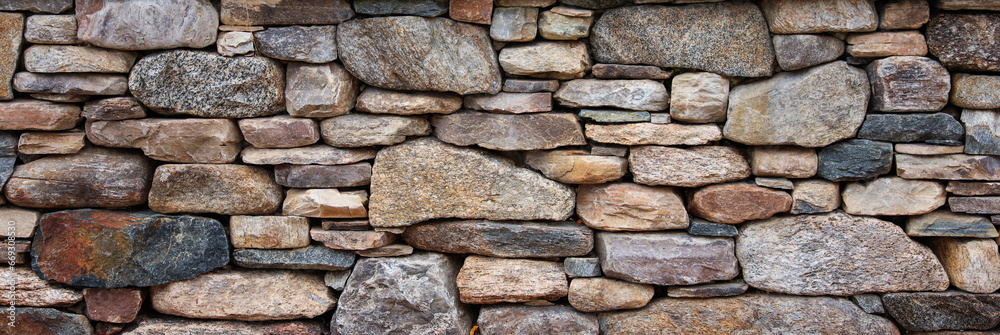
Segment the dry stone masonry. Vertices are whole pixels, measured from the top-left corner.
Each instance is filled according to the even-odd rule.
[[[0,335],[125,334],[294,334],[299,335],[442,334],[965,334],[1000,334],[1000,61],[1000,3],[986,0],[0,0],[0,236],[8,239],[0,277]]]

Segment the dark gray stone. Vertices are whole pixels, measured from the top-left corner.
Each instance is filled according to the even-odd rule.
[[[593,314],[584,313],[576,310],[572,307],[563,305],[547,306],[531,306],[498,304],[485,306],[481,309],[478,321],[482,335],[524,334],[550,334],[557,333],[563,335],[590,335],[599,333],[599,328],[597,316]]]
[[[729,237],[738,236],[738,229],[734,225],[711,222],[702,219],[692,218],[689,225],[686,229],[688,233],[692,235],[707,236]]]
[[[905,228],[908,236],[933,237],[959,237],[982,238],[996,238],[998,233],[990,220],[983,216],[954,213],[943,210],[940,210],[918,216],[909,216]]]
[[[2,189],[13,172],[13,170],[17,156],[16,147],[17,149],[18,135],[10,132],[0,132],[0,189]]]
[[[966,109],[962,111],[961,120],[965,127],[965,142],[964,153],[969,154],[1000,155],[1000,124],[997,123],[1000,118],[1000,113],[994,110],[974,110]]]
[[[720,3],[668,6],[648,5],[623,7],[610,10],[598,19],[594,26],[591,39],[593,56],[599,63],[642,64],[671,68],[675,67],[700,69],[729,76],[754,77],[771,76],[773,69],[774,52],[766,21],[756,5],[746,2],[724,2]]]
[[[872,314],[885,314],[884,307],[882,303],[881,297],[875,294],[862,294],[858,295],[850,296],[850,300],[856,304],[863,310],[867,313]]]
[[[314,25],[337,24],[350,19],[356,15],[348,0],[343,0],[223,0],[221,6],[220,21],[227,25],[253,26],[260,25]]]
[[[599,258],[593,257],[567,257],[564,261],[564,266],[566,274],[571,278],[584,277],[598,277],[602,275]]]
[[[56,14],[65,11],[73,7],[73,0],[5,0],[0,3],[0,11],[26,11]]]
[[[835,60],[843,54],[845,48],[844,41],[833,36],[823,35],[801,34],[797,35],[774,35],[773,42],[777,64],[785,71],[792,71]]]
[[[191,278],[229,263],[229,245],[225,230],[218,220],[195,216],[174,216],[146,213],[130,213],[85,209],[55,212],[44,215],[41,219],[32,246],[32,266],[43,278],[77,286],[110,288],[131,286],[146,287]]]
[[[242,267],[251,268],[270,268],[312,270],[344,270],[350,268],[354,263],[356,256],[355,252],[343,250],[336,250],[320,246],[309,246],[301,248],[282,250],[248,249],[237,250],[233,252],[234,263]]]
[[[817,173],[819,177],[833,181],[849,181],[869,179],[889,172],[892,164],[893,147],[891,143],[873,141],[864,139],[849,139],[828,146],[819,151]]]
[[[87,317],[83,315],[64,312],[56,309],[50,308],[16,307],[13,312],[15,316],[14,323],[14,330],[10,331],[6,322],[0,328],[0,334],[4,334],[17,335],[21,334],[42,335],[61,335],[65,334],[84,335],[93,335],[94,331]]]
[[[448,12],[449,4],[449,0],[353,0],[355,12],[359,14],[374,15],[412,15],[430,17],[440,16]]]
[[[199,51],[174,50],[147,56],[138,61],[132,70],[128,85],[133,95],[145,105],[162,114],[172,115],[185,114],[203,117],[233,118],[267,116],[284,110],[284,66],[274,60],[261,57],[224,57],[217,54]]]
[[[521,79],[507,79],[504,83],[503,90],[504,92],[519,93],[553,92],[559,89],[559,80],[543,80]]]
[[[292,188],[331,188],[364,186],[370,183],[372,168],[370,163],[365,162],[345,165],[292,165],[284,164],[275,166],[275,180],[280,185]]]
[[[1000,294],[974,294],[955,291],[938,292],[892,293],[882,296],[885,309],[901,326],[910,331],[965,330],[986,330],[997,326],[1000,322]]]
[[[294,26],[270,28],[263,31],[254,32],[254,39],[257,51],[264,56],[282,60],[315,63],[328,63],[337,59],[336,26],[332,25],[322,26]]]
[[[867,114],[865,120],[858,132],[857,138],[893,142],[924,142],[934,144],[950,145],[963,140],[965,131],[963,125],[951,115],[944,113],[936,113],[932,114]]]
[[[946,67],[953,70],[984,71],[1000,72],[1000,37],[1000,14],[938,14],[931,18],[927,26],[926,35],[926,42],[930,53],[939,58]]]
[[[434,222],[408,227],[404,232],[402,237],[408,244],[420,249],[457,254],[476,254],[495,257],[527,258],[580,256],[589,253],[593,248],[593,231],[587,227],[570,222],[555,223],[545,222],[501,222],[481,220],[455,220]]]
[[[574,6],[579,7],[590,9],[606,9],[630,4],[633,2],[630,0],[560,0],[559,3],[566,5]]]

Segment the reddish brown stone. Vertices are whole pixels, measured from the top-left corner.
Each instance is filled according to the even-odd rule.
[[[105,99],[88,102],[85,104],[81,115],[89,120],[100,121],[110,121],[141,118],[146,117],[148,109],[144,106],[135,97],[114,97]]]
[[[577,203],[576,210],[583,223],[592,228],[613,231],[638,231],[676,229],[682,229],[688,226],[689,218],[680,193],[675,188],[650,186],[628,183],[611,183],[598,185],[581,185],[577,190]]]
[[[449,15],[453,20],[480,24],[490,24],[492,17],[493,0],[451,0],[449,7]]]
[[[470,253],[496,257],[523,258],[582,256],[590,252],[593,247],[593,232],[586,227],[570,222],[540,222],[524,221],[502,222],[483,220],[444,220],[408,227],[402,236],[407,243],[420,249],[448,253],[463,254]]]
[[[42,130],[47,131],[72,129],[81,119],[80,115],[81,110],[78,106],[65,104],[58,104],[46,101],[20,99],[7,102],[0,102],[0,121],[0,130]]]
[[[370,183],[372,172],[372,165],[368,161],[346,165],[293,165],[283,164],[275,167],[275,180],[280,185],[292,188],[331,188],[364,186]]]
[[[1000,182],[975,182],[951,181],[947,184],[946,191],[955,195],[968,196],[999,195],[1000,195]]]
[[[364,250],[377,248],[391,244],[397,239],[397,235],[388,232],[378,231],[341,231],[317,229],[315,228],[310,231],[310,235],[313,240],[320,242],[331,249],[344,250]]]
[[[100,289],[102,288],[88,288],[84,290],[84,297],[86,304],[86,315],[90,320],[114,323],[128,323],[134,320],[142,306],[144,298],[144,292],[138,289],[132,288]]]
[[[10,320],[5,317],[5,321],[0,327],[0,335],[58,335],[69,334],[94,335],[93,330],[88,320],[85,316],[77,314],[64,312],[56,309],[48,308],[15,308],[13,312],[14,320]],[[7,322],[13,322],[14,327],[9,327]]]
[[[115,208],[145,204],[150,187],[151,167],[150,161],[141,155],[122,151],[93,147],[83,149],[78,154],[68,155],[48,156],[17,167],[4,189],[5,198],[17,206],[37,208],[73,208],[92,207]]]
[[[239,127],[246,141],[259,148],[287,148],[305,146],[316,143],[320,138],[318,125],[315,120],[304,118],[295,118],[285,115],[275,117],[243,119],[239,120]]]
[[[690,197],[688,207],[691,214],[716,222],[734,224],[750,220],[765,219],[779,213],[786,212],[791,208],[792,198],[788,193],[744,183],[715,184],[696,190]]]

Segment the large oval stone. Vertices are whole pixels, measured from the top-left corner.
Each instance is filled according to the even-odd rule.
[[[42,158],[17,167],[4,189],[4,195],[13,204],[24,207],[41,208],[69,208],[92,207],[115,208],[140,205],[146,202],[151,182],[152,168],[150,160],[141,155],[124,151],[92,147],[71,155],[55,155]]]
[[[136,63],[129,78],[129,91],[145,105],[161,114],[172,115],[184,114],[205,117],[233,118],[267,116],[284,110],[284,67],[277,61],[261,57],[225,57],[209,52],[181,50],[173,50],[144,57]]]
[[[76,17],[78,24],[78,37],[85,42],[102,47],[123,50],[146,50],[178,48],[182,47],[203,48],[216,42],[219,19],[219,13],[209,0],[77,0],[76,5]]]
[[[100,287],[107,288],[133,286],[144,287],[195,277],[200,274],[225,265],[229,262],[228,243],[224,229],[219,221],[203,217],[189,216],[171,216],[148,213],[129,213],[86,209],[55,212],[43,216],[33,243],[32,266],[46,278],[77,286]]]
[[[338,48],[342,61],[349,72],[362,81],[376,87],[398,90],[437,91],[452,91],[463,95],[479,93],[497,94],[501,88],[501,76],[496,54],[493,50],[487,29],[470,24],[460,23],[444,18],[428,18],[412,16],[396,16],[353,20],[339,25],[337,31]]]

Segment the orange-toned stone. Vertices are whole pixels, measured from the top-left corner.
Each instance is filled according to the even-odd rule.
[[[535,260],[495,258],[474,255],[467,257],[456,279],[461,301],[468,304],[490,304],[502,302],[525,302],[537,300],[555,300],[568,295],[568,282],[561,263],[555,262]]]
[[[792,198],[788,193],[745,183],[714,184],[697,190],[690,197],[688,208],[691,214],[716,222],[734,224],[746,221],[769,218],[775,214],[789,211],[792,204]]]
[[[481,24],[490,24],[492,19],[493,0],[451,0],[449,6],[449,15],[452,19],[457,21]]]

